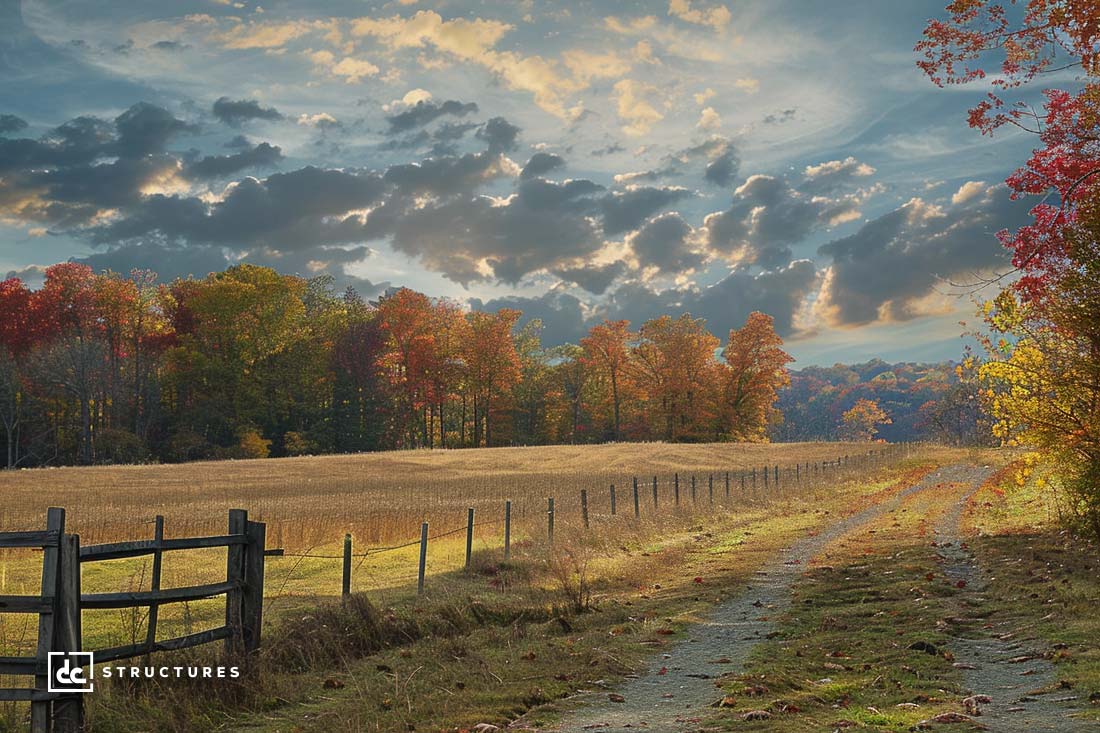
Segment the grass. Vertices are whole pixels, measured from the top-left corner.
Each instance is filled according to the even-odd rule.
[[[223,533],[229,508],[247,507],[253,520],[268,522],[268,543],[294,550],[334,543],[351,531],[358,546],[389,545],[418,537],[421,520],[441,529],[462,526],[467,506],[473,506],[485,517],[499,517],[505,498],[514,500],[515,520],[521,529],[540,529],[546,497],[556,496],[562,520],[579,516],[579,489],[589,489],[594,513],[607,512],[609,484],[618,486],[620,507],[626,508],[631,477],[647,482],[657,475],[666,494],[674,472],[681,473],[685,490],[691,474],[697,475],[703,491],[706,475],[829,460],[866,451],[867,444],[844,443],[749,444],[635,444],[401,451],[349,455],[161,465],[38,469],[0,472],[0,526],[9,531],[42,528],[48,506],[66,506],[68,530],[80,534],[84,545],[150,536],[154,514],[165,515],[168,532],[178,536]]]
[[[428,594],[417,599],[410,584],[414,548],[367,559],[355,576],[373,603],[338,611],[317,597],[338,588],[339,561],[289,557],[269,563],[267,650],[301,649],[300,671],[289,673],[277,658],[261,664],[261,679],[213,694],[190,695],[144,683],[140,692],[107,689],[95,695],[92,710],[95,731],[134,730],[135,721],[150,720],[150,729],[183,731],[241,724],[257,729],[292,730],[326,729],[334,717],[349,721],[347,730],[397,730],[410,719],[424,731],[459,719],[471,724],[488,710],[498,721],[568,693],[597,673],[609,679],[624,674],[669,637],[656,631],[676,630],[724,594],[737,577],[745,577],[786,539],[826,520],[825,505],[837,512],[887,486],[840,480],[834,473],[827,482],[804,482],[801,492],[741,498],[712,512],[666,511],[634,523],[632,517],[609,518],[597,499],[591,504],[598,531],[581,534],[577,513],[565,503],[557,527],[556,548],[573,550],[574,562],[548,565],[538,531],[521,532],[512,563],[501,563],[498,538],[484,535],[477,544],[479,573],[460,572],[464,537],[434,544]],[[710,455],[711,465],[743,466],[857,453],[851,446],[745,446],[745,456],[728,446],[589,447],[604,465],[615,455],[647,472],[670,468]],[[316,647],[332,628],[359,635],[370,608],[380,609],[379,647],[338,644],[340,655]],[[143,633],[143,618],[92,618],[84,614],[88,637]],[[118,560],[118,568],[96,577],[85,570],[85,583],[118,584],[122,579],[140,586],[145,572],[139,563]],[[221,606],[214,603],[187,606],[187,617],[168,622],[184,627],[216,622]],[[535,471],[544,465],[528,451],[512,451],[494,463]],[[576,614],[570,585],[588,587],[600,612]],[[453,498],[439,498],[459,506],[484,499],[458,476]],[[451,464],[456,453],[436,451],[384,457],[393,464],[402,456]],[[197,567],[181,554],[175,577],[192,583]],[[575,461],[553,481],[558,489],[577,479],[581,464]],[[224,554],[212,553],[198,563],[216,574],[224,564]],[[714,579],[714,596],[692,581],[697,575]],[[465,451],[481,467],[491,451]],[[291,461],[244,462],[278,469]],[[20,563],[7,564],[9,584],[20,572]],[[295,494],[286,492],[278,497],[292,510]],[[700,481],[699,502],[706,502],[706,482]],[[717,484],[716,500],[725,505],[724,488]],[[311,511],[302,510],[297,521],[311,522]],[[651,494],[644,492],[642,508],[647,512]],[[662,501],[669,502],[666,482],[662,482]],[[230,463],[217,479],[239,468]],[[620,511],[633,506],[620,495]],[[335,549],[335,545],[313,548],[318,553]]]
[[[1058,495],[1032,481],[1018,487],[1014,480],[1014,467],[1010,466],[992,477],[971,500],[964,521],[974,538],[970,547],[991,575],[987,605],[995,618],[1008,619],[1021,630],[1022,638],[1037,638],[1047,650],[1067,695],[1077,696],[1084,719],[1100,721],[1100,648],[1095,641],[1100,637],[1100,619],[1095,612],[1100,599],[1100,547],[1088,539],[1074,536],[1058,526]]]
[[[898,507],[870,525],[831,544],[794,586],[792,605],[780,620],[777,636],[755,648],[745,671],[726,680],[722,705],[711,717],[712,730],[799,732],[853,727],[881,731],[906,731],[939,713],[961,711],[961,674],[953,667],[949,638],[939,620],[949,615],[950,600],[957,591],[936,573],[937,561],[927,533],[960,487],[944,485],[910,496]],[[972,730],[960,725],[936,725],[937,730]],[[767,719],[751,720],[753,711],[765,711]]]

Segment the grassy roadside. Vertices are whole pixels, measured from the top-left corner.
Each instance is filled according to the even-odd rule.
[[[590,533],[586,542],[571,540],[566,526],[559,537],[557,560],[547,566],[545,549],[532,544],[505,565],[494,551],[479,554],[476,572],[439,575],[425,598],[390,596],[383,610],[364,602],[307,612],[271,631],[257,674],[262,677],[216,698],[143,683],[138,693],[113,689],[96,695],[91,712],[94,731],[231,729],[277,731],[328,731],[463,730],[484,723],[500,724],[525,714],[532,727],[542,726],[555,716],[555,701],[583,688],[609,683],[635,670],[713,604],[728,595],[764,561],[793,538],[830,520],[830,516],[887,496],[909,484],[933,462],[923,458],[884,472],[876,481],[846,481],[817,494],[710,519],[665,532],[658,538],[639,532]],[[576,614],[574,606],[581,586],[592,594],[595,611]]]
[[[794,602],[783,617],[776,637],[756,648],[744,673],[725,679],[721,707],[710,716],[707,730],[799,732],[849,728],[884,731],[905,731],[938,714],[962,712],[963,693],[943,619],[951,613],[951,598],[958,592],[941,574],[929,534],[942,510],[959,494],[961,487],[945,484],[918,493],[868,527],[833,543],[794,586]],[[942,724],[936,730],[973,730],[969,725]]]
[[[1088,540],[1072,536],[1058,526],[1058,508],[1052,493],[1032,481],[1016,487],[1011,465],[993,476],[972,498],[963,521],[971,540],[970,548],[990,574],[989,606],[997,618],[1009,620],[1018,630],[1019,638],[1039,640],[1036,646],[1046,649],[1045,656],[1055,663],[1063,695],[1076,697],[1082,719],[1100,721],[1100,644],[1100,619],[1095,612],[1100,600],[1100,547]]]

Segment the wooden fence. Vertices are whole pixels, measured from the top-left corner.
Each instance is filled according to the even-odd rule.
[[[265,543],[265,524],[248,520],[246,510],[230,510],[226,535],[165,539],[163,517],[156,517],[153,539],[103,544],[80,548],[78,535],[64,533],[65,509],[49,508],[45,531],[0,533],[0,548],[41,548],[43,552],[42,587],[39,596],[0,596],[0,613],[28,613],[40,615],[35,657],[0,657],[0,674],[34,676],[33,687],[0,689],[0,701],[25,701],[31,703],[31,733],[72,733],[83,729],[83,698],[80,693],[50,692],[49,659],[50,652],[82,652],[80,611],[86,609],[148,608],[148,627],[144,642],[90,651],[97,664],[225,640],[226,653],[232,658],[244,658],[259,647],[262,622]],[[84,563],[144,556],[153,556],[151,587],[148,591],[81,594],[80,567]],[[164,552],[227,547],[226,580],[217,583],[165,589],[161,587],[161,566]],[[200,632],[163,640],[156,639],[159,606],[225,595],[225,625]]]

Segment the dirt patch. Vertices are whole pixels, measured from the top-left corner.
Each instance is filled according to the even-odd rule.
[[[1043,656],[1048,650],[1045,642],[1031,636],[1012,619],[999,619],[996,614],[990,615],[984,595],[988,587],[988,578],[967,547],[960,528],[963,511],[974,490],[970,490],[945,514],[935,531],[938,553],[944,563],[944,572],[962,591],[956,596],[959,626],[952,650],[964,674],[965,684],[974,696],[988,696],[991,702],[979,705],[980,723],[992,731],[1014,732],[1018,731],[1068,733],[1095,729],[1096,724],[1071,718],[1078,701],[1072,690],[1060,689],[1054,666]]]
[[[903,500],[914,493],[946,483],[979,484],[984,475],[972,467],[958,465],[938,469],[894,497],[836,522],[821,533],[800,540],[755,574],[755,580],[733,598],[719,606],[708,619],[689,630],[688,637],[653,660],[647,671],[613,690],[607,688],[577,696],[575,709],[554,729],[560,733],[579,731],[618,731],[655,730],[672,732],[697,730],[699,721],[722,695],[715,685],[723,676],[741,671],[751,650],[776,629],[776,620],[789,604],[791,587],[813,558],[830,543],[899,506]]]

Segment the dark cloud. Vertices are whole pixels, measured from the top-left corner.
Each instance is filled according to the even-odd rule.
[[[393,138],[386,141],[378,146],[380,150],[389,151],[405,150],[421,148],[429,144],[432,140],[432,136],[427,130],[420,130],[415,134],[399,138]]]
[[[677,187],[659,187],[635,186],[622,191],[615,191],[610,193],[601,200],[604,233],[609,236],[635,229],[650,216],[675,202],[691,196],[691,192],[686,189]]]
[[[821,311],[831,324],[849,326],[867,324],[878,320],[903,321],[925,314],[920,300],[935,293],[943,278],[972,276],[978,272],[1007,265],[1007,256],[994,234],[1002,228],[1013,229],[1026,222],[1027,206],[1012,202],[1005,187],[968,183],[961,188],[949,206],[941,207],[916,199],[876,219],[867,222],[854,234],[819,247],[819,254],[831,257],[833,261],[819,300]]]
[[[206,156],[187,167],[186,172],[189,177],[197,179],[210,179],[225,178],[242,170],[252,168],[271,167],[283,160],[282,150],[263,141],[252,149],[229,155]]]
[[[813,264],[807,260],[798,260],[778,269],[753,275],[743,269],[736,269],[716,284],[703,288],[672,288],[658,292],[641,283],[629,283],[616,290],[609,299],[605,316],[617,319],[624,318],[637,325],[647,320],[666,314],[676,317],[684,313],[706,319],[710,331],[723,338],[729,330],[741,327],[749,314],[754,311],[765,312],[773,317],[777,332],[787,337],[796,331],[795,320],[807,297],[813,292],[818,278]]]
[[[431,100],[422,100],[400,112],[389,116],[385,118],[389,126],[388,134],[403,133],[429,124],[440,117],[447,115],[462,117],[466,115],[478,112],[478,105],[472,102],[466,103],[456,100],[448,100],[438,104]]]
[[[737,255],[749,263],[755,263],[767,268],[774,268],[790,260],[791,246],[805,239],[811,232],[828,225],[837,218],[854,213],[857,209],[857,202],[849,197],[830,199],[805,195],[791,187],[786,180],[766,175],[753,175],[734,192],[731,206],[726,210],[708,215],[704,223],[708,246],[717,253],[724,255]]]
[[[596,157],[606,156],[625,151],[625,147],[616,142],[617,143],[612,143],[602,148],[596,149],[591,151],[590,154]]]
[[[134,243],[113,248],[74,260],[88,265],[97,271],[110,271],[125,274],[135,269],[156,272],[161,281],[192,277],[200,278],[212,272],[221,271],[232,264],[221,248],[204,246],[172,246],[156,243],[138,244]]]
[[[510,123],[504,117],[492,117],[477,131],[476,136],[488,144],[489,150],[497,152],[508,152],[515,148],[517,138],[522,129]]]
[[[704,256],[694,250],[690,239],[694,229],[677,213],[666,213],[649,221],[628,240],[640,267],[655,267],[663,274],[674,274],[697,268],[703,264]]]
[[[479,123],[468,123],[446,122],[436,127],[432,134],[433,139],[440,141],[453,141],[461,139],[470,131],[479,127]]]
[[[495,279],[516,284],[523,276],[541,269],[559,267],[576,260],[588,258],[603,245],[598,228],[586,212],[593,204],[588,195],[600,188],[589,181],[574,181],[558,184],[542,179],[532,179],[522,183],[517,193],[503,205],[486,197],[465,197],[449,200],[436,206],[411,209],[393,222],[393,245],[397,250],[418,258],[426,266],[464,285],[487,277],[481,263],[486,263]]]
[[[179,134],[198,132],[198,127],[176,118],[166,109],[142,102],[134,105],[115,119],[115,127],[118,133],[115,149],[120,156],[142,156],[165,151],[166,144]]]
[[[376,174],[322,169],[311,166],[290,172],[273,174],[263,181],[247,177],[236,184],[223,201],[210,204],[197,198],[159,195],[148,196],[131,209],[127,217],[92,231],[94,241],[106,244],[120,241],[157,237],[173,242],[188,242],[198,244],[218,244],[243,249],[265,246],[273,249],[296,250],[314,246],[360,242],[366,239],[363,218],[350,212],[375,205],[385,193],[385,185]]]
[[[249,149],[254,146],[247,136],[241,134],[234,137],[229,141],[223,144],[223,147],[229,149]]]
[[[739,170],[740,161],[735,152],[731,149],[721,154],[706,165],[704,175],[705,180],[716,185],[724,187],[732,184]]]
[[[446,156],[426,159],[418,163],[398,164],[387,169],[383,176],[386,183],[394,185],[404,193],[430,193],[438,195],[449,195],[472,190],[484,182],[504,174],[504,166],[500,155],[494,152],[485,151],[480,153],[470,153],[460,156]]]
[[[788,108],[775,113],[770,113],[763,118],[763,122],[766,124],[773,125],[785,123],[793,119],[798,111],[794,108]]]
[[[159,51],[168,52],[177,52],[187,50],[190,46],[181,42],[172,40],[161,40],[150,45],[149,48]]]
[[[222,122],[232,127],[237,127],[248,121],[255,120],[280,121],[285,117],[274,107],[264,107],[256,100],[247,99],[235,101],[223,96],[213,103],[212,110],[214,116]]]
[[[0,135],[5,135],[14,132],[18,132],[26,128],[28,125],[24,120],[15,115],[9,114],[0,114]]]
[[[566,164],[565,159],[558,155],[550,153],[538,152],[533,155],[525,165],[521,172],[521,178],[526,179],[543,175]]]
[[[572,267],[555,270],[554,274],[563,280],[575,284],[594,295],[601,295],[613,284],[616,279],[626,271],[626,266],[621,260],[603,265],[588,265],[577,267]]]
[[[575,297],[567,293],[550,291],[539,297],[527,297],[513,296],[489,300],[485,302],[475,298],[470,299],[469,304],[474,311],[495,312],[502,308],[517,309],[523,311],[523,318],[516,324],[519,329],[537,318],[542,324],[541,339],[544,346],[554,346],[566,343],[576,343],[586,334],[587,330],[580,301]]]

